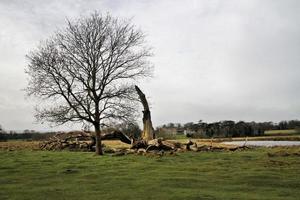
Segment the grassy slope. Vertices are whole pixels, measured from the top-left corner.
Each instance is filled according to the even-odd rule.
[[[0,199],[74,199],[176,199],[268,199],[299,199],[300,193],[300,148],[291,148],[283,151],[297,152],[297,155],[275,154],[267,155],[279,151],[278,149],[261,149],[238,152],[183,153],[176,156],[153,157],[132,155],[120,157],[114,157],[107,155],[103,157],[96,157],[92,153],[72,152],[13,151],[0,151]]]

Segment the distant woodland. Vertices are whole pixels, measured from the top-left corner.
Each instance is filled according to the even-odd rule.
[[[199,138],[224,137],[234,137],[255,136],[259,136],[264,135],[265,131],[270,130],[279,130],[296,129],[300,129],[300,121],[298,120],[282,121],[278,123],[270,122],[248,122],[240,121],[236,122],[231,120],[226,120],[217,122],[209,123],[199,120],[197,123],[191,122],[183,124],[179,123],[169,123],[161,126],[156,129],[158,135],[179,134],[184,134],[190,137]]]
[[[171,123],[165,124],[156,128],[155,131],[157,137],[161,137],[170,138],[175,135],[186,135],[187,137],[200,138],[223,137],[233,137],[256,136],[260,136],[264,135],[265,131],[270,130],[288,130],[295,129],[300,131],[300,120],[296,120],[282,121],[278,123],[270,122],[248,122],[240,121],[236,122],[231,120],[227,120],[216,122],[209,123],[199,120],[198,122],[178,123]],[[23,132],[19,133],[12,131],[6,131],[0,124],[0,141],[13,140],[44,140],[57,133],[58,132],[52,132],[40,133],[33,130],[24,130]],[[135,138],[139,138],[142,132],[140,128],[137,123],[132,123],[130,124],[126,124],[118,125],[106,130],[109,131],[112,129],[119,130],[128,135]]]

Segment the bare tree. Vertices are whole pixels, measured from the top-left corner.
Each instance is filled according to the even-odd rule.
[[[101,146],[101,127],[110,120],[126,120],[131,118],[136,112],[134,101],[135,97],[135,92],[134,83],[140,79],[151,75],[151,65],[148,61],[148,57],[151,56],[150,48],[145,44],[145,37],[142,31],[138,29],[128,21],[112,17],[109,14],[104,16],[98,13],[95,13],[88,17],[79,19],[76,21],[68,21],[66,28],[57,32],[54,36],[43,42],[39,47],[28,54],[29,64],[26,71],[30,78],[26,91],[29,96],[33,96],[43,100],[43,104],[38,106],[36,116],[38,120],[51,122],[59,125],[69,122],[74,122],[89,123],[94,126],[96,134],[96,154],[101,155],[103,154]]]

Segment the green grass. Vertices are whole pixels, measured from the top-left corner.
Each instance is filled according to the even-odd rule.
[[[300,198],[300,148],[278,149],[268,149],[264,148],[237,152],[201,152],[195,153],[191,152],[183,153],[173,156],[156,157],[132,155],[117,157],[106,155],[102,157],[97,157],[93,153],[73,152],[20,151],[0,151],[0,199],[26,199],[30,200],[39,199],[90,199],[122,199],[126,200],[141,199],[171,199],[206,200],[217,199],[269,199],[275,200],[283,199],[287,200]],[[286,154],[279,153],[283,151],[293,152]]]
[[[269,130],[264,132],[264,133],[266,136],[270,136],[285,135],[295,135],[300,134],[300,131],[298,130],[292,129],[290,130]]]

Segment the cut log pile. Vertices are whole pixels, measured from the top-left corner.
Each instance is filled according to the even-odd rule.
[[[72,150],[93,151],[93,147],[95,144],[95,140],[91,133],[87,132],[77,131],[74,131],[70,132],[62,132],[50,137],[48,141],[44,141],[40,143],[40,148],[43,150],[63,150],[65,149]]]
[[[175,150],[182,147],[182,144],[178,142],[173,142],[164,140],[161,138],[157,138],[159,139],[154,139],[147,142],[144,140],[142,140],[134,141],[132,145],[131,149],[145,149],[145,151],[162,150],[168,151],[169,150]]]
[[[64,132],[58,133],[52,137],[47,141],[40,143],[40,148],[43,150],[61,150],[68,149],[66,150],[89,151],[95,151],[95,143],[96,145],[94,133],[90,132],[77,131],[74,131],[70,132]],[[124,143],[130,144],[132,143],[132,139],[131,139],[126,135],[119,131],[112,131],[114,132],[106,133],[102,134],[101,137],[102,140],[108,140],[117,139],[123,142]]]
[[[110,133],[101,134],[101,140],[108,140],[117,139],[124,143],[131,144],[131,148],[127,149],[119,149],[107,147],[104,147],[104,152],[108,153],[112,153],[116,155],[123,155],[135,153],[138,154],[153,154],[162,155],[168,152],[171,154],[178,152],[192,151],[196,152],[217,151],[233,151],[245,149],[249,147],[243,146],[218,146],[201,144],[201,145],[189,139],[186,143],[182,143],[175,141],[162,140],[164,138],[159,138],[147,141],[143,140],[135,140],[131,139],[126,135],[119,131],[114,131]],[[57,134],[52,137],[47,141],[40,143],[40,148],[43,150],[59,150],[82,151],[95,151],[95,139],[93,133],[90,132],[75,131],[71,132],[62,132]]]

